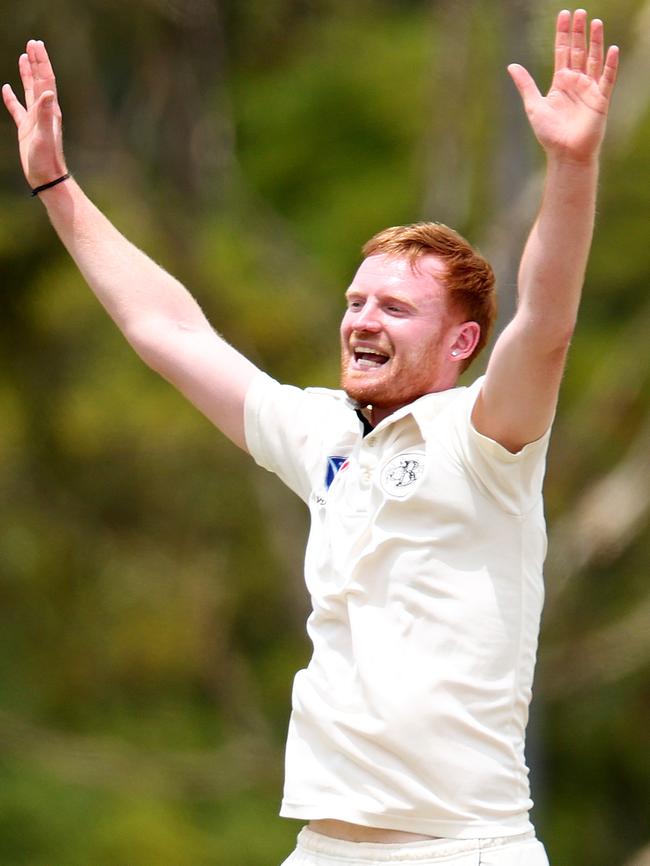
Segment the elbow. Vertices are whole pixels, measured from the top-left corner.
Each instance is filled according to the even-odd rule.
[[[557,329],[554,334],[550,335],[546,343],[548,352],[553,355],[558,355],[564,358],[568,353],[573,337],[575,329],[575,325],[564,330]]]
[[[575,331],[576,323],[575,316],[568,321],[564,318],[560,320],[550,318],[546,315],[528,315],[522,323],[522,330],[525,342],[531,349],[547,355],[567,355]]]
[[[122,330],[124,336],[129,344],[144,362],[151,366],[150,361],[156,357],[157,351],[157,329],[147,320],[137,320],[127,323]]]
[[[170,358],[173,354],[173,346],[176,341],[173,334],[176,326],[155,316],[151,317],[140,318],[124,327],[123,331],[125,338],[143,362],[153,370],[163,376],[167,376]]]

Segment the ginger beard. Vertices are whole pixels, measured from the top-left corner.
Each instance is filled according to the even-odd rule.
[[[341,351],[341,388],[362,407],[368,406],[396,409],[411,402],[424,394],[434,391],[443,337],[439,334],[427,345],[397,352],[389,345],[375,345],[375,341],[360,332],[352,346],[342,338]],[[364,352],[371,345],[379,354]]]

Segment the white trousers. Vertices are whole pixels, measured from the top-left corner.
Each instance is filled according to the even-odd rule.
[[[298,835],[297,848],[281,866],[368,866],[380,863],[395,866],[467,866],[549,866],[544,846],[537,840],[532,832],[519,836],[490,839],[475,839],[463,840],[439,839],[406,843],[359,843],[331,838],[304,828]]]

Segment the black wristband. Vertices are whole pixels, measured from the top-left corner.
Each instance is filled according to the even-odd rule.
[[[70,178],[70,173],[66,173],[58,178],[52,181],[32,189],[31,192],[31,196],[33,197],[37,195],[41,192],[54,186]]]

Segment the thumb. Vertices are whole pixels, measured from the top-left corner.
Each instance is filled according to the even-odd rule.
[[[542,96],[532,77],[524,67],[518,64],[510,64],[507,69],[524,103],[526,103]]]
[[[55,111],[56,99],[56,94],[52,91],[45,91],[39,98],[36,108],[39,120],[47,121],[51,119]]]

